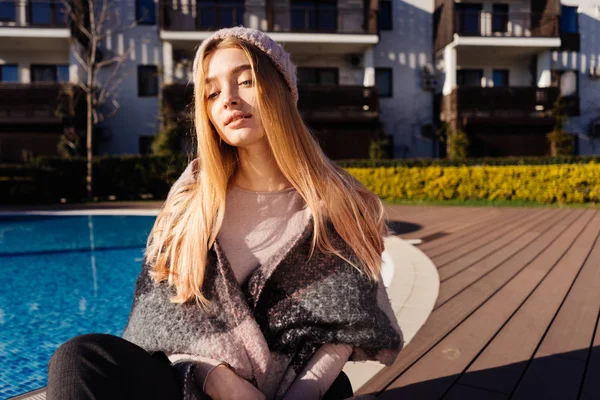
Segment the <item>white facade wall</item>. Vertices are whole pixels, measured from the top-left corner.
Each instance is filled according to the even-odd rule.
[[[437,155],[432,141],[421,136],[421,127],[433,122],[433,94],[421,88],[421,70],[424,65],[432,63],[433,46],[432,42],[433,0],[394,0],[392,13],[393,23],[391,31],[381,31],[379,44],[374,48],[375,68],[393,68],[393,98],[380,98],[381,118],[385,131],[394,136],[394,158],[410,157],[431,157]]]
[[[157,12],[157,25],[139,25],[130,30],[113,34],[102,44],[101,49],[106,52],[107,58],[129,52],[128,59],[119,70],[120,82],[116,98],[121,107],[114,116],[100,125],[109,129],[110,138],[104,142],[99,143],[99,154],[137,154],[140,150],[139,145],[140,137],[157,135],[159,128],[160,85],[163,83],[161,71],[163,62],[162,43],[159,37],[158,16]],[[139,65],[154,65],[158,67],[159,85],[159,94],[154,97],[138,97],[138,87],[137,70]],[[135,1],[119,0],[113,0],[119,7],[123,27],[131,24],[136,18]],[[100,77],[100,81],[106,79],[112,72],[112,68],[106,69]]]
[[[579,53],[565,52],[552,52],[552,69],[557,70],[566,70],[577,71],[579,83],[580,111],[580,116],[569,118],[565,129],[569,132],[579,136],[579,151],[580,155],[600,154],[600,139],[593,140],[588,136],[590,121],[600,118],[600,79],[590,79],[590,68],[600,65],[600,0],[562,0],[562,4],[570,6],[578,6],[578,19],[581,44]]]

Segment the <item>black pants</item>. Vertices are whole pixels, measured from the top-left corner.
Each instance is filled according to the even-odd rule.
[[[124,399],[144,399],[179,400],[181,396],[177,377],[174,370],[164,357],[155,357],[136,345],[116,336],[100,334],[89,334],[73,338],[59,347],[49,362],[47,400],[104,399],[117,400]],[[350,382],[346,375],[342,371],[323,398],[324,400],[332,400],[344,399],[353,395]]]

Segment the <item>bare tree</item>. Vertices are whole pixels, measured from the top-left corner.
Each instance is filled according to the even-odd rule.
[[[119,35],[134,28],[139,21],[134,21],[126,25],[122,23],[120,15],[120,4],[113,0],[61,0],[65,8],[65,14],[72,24],[72,35],[70,41],[71,51],[83,71],[85,78],[79,80],[79,85],[85,93],[87,109],[86,126],[86,155],[87,163],[86,188],[88,200],[93,198],[92,152],[93,134],[93,128],[103,121],[115,115],[120,107],[118,100],[119,86],[127,74],[123,67],[133,49],[131,45],[118,54],[98,49],[100,45],[108,39]],[[101,71],[106,71],[106,76],[99,77]]]

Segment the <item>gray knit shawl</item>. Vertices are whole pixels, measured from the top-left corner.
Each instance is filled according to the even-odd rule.
[[[210,310],[204,311],[192,301],[184,304],[174,304],[168,300],[175,292],[165,283],[155,284],[149,275],[149,266],[144,262],[136,286],[133,305],[123,337],[151,352],[182,353],[204,356],[229,363],[240,376],[250,381],[270,399],[280,399],[317,349],[325,343],[343,343],[354,346],[350,361],[376,360],[387,365],[393,362],[402,346],[402,339],[377,301],[377,284],[339,257],[316,250],[309,260],[314,222],[311,216],[302,234],[288,243],[264,265],[259,266],[242,286],[238,284],[221,245],[216,241],[208,253],[203,292],[211,303]],[[327,221],[326,228],[331,242],[343,255],[354,263],[358,261],[356,256]]]

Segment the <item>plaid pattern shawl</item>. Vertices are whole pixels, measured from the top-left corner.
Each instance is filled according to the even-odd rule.
[[[240,286],[218,241],[210,248],[203,290],[212,305],[208,311],[202,311],[193,301],[185,304],[174,304],[168,301],[174,290],[165,283],[156,284],[150,279],[148,266],[145,262],[136,284],[133,306],[123,337],[149,351],[200,355],[229,363],[240,376],[250,381],[270,399],[281,399],[298,374],[317,349],[325,343],[344,343],[354,346],[350,361],[376,360],[387,365],[394,361],[403,344],[402,338],[377,302],[377,284],[336,255],[322,253],[317,248],[309,261],[314,222],[311,216],[301,235],[288,243],[267,262],[257,268],[244,285]],[[328,221],[327,228],[332,245],[353,263],[358,259]],[[204,397],[200,392],[192,396],[188,393],[184,398]]]

